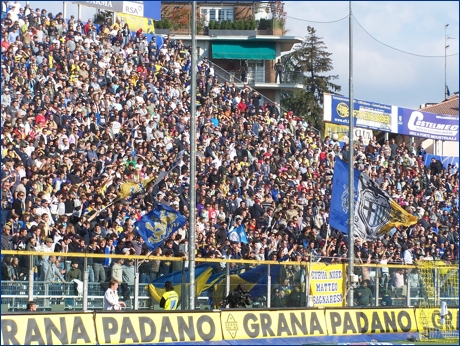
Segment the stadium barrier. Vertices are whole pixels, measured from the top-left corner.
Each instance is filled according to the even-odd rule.
[[[458,310],[449,312],[442,326],[438,309],[404,308],[375,308],[357,309],[327,308],[323,309],[236,310],[218,310],[210,311],[205,314],[199,311],[154,311],[150,312],[102,311],[83,313],[64,313],[48,314],[36,313],[23,315],[15,314],[6,314],[1,316],[2,329],[2,345],[13,345],[36,344],[42,345],[77,344],[135,344],[186,342],[198,342],[232,340],[243,340],[267,338],[320,337],[371,334],[406,333],[423,333],[426,327],[422,319],[429,320],[441,330],[452,328],[458,329]]]
[[[284,278],[291,276],[290,286],[286,291],[286,298],[295,285],[300,285],[304,297],[302,305],[285,305],[295,308],[318,307],[346,307],[346,296],[349,291],[357,289],[357,284],[348,282],[348,265],[344,263],[329,264],[324,262],[315,262],[316,258],[310,262],[290,262],[197,258],[196,264],[208,264],[213,266],[212,278],[216,275],[221,277],[206,286],[202,293],[197,295],[195,306],[206,305],[216,308],[220,308],[219,302],[240,283],[245,284],[253,301],[252,308],[266,308],[277,307],[273,303],[275,292],[283,283]],[[129,255],[131,256],[72,253],[66,253],[64,258],[60,253],[53,254],[60,257],[64,270],[73,258],[80,258],[85,264],[81,267],[83,287],[78,293],[73,283],[65,283],[57,281],[53,284],[37,280],[37,273],[30,269],[23,281],[1,281],[1,295],[2,311],[17,312],[24,310],[28,300],[36,300],[41,311],[52,311],[63,306],[68,310],[75,311],[102,310],[104,287],[97,282],[91,282],[90,275],[91,267],[87,265],[89,258],[133,258],[135,265],[135,282],[129,284],[130,298],[127,302],[129,308],[137,311],[151,309],[159,305],[151,296],[148,289],[150,281],[145,281],[138,269],[142,260],[165,260],[164,257]],[[413,307],[438,308],[443,300],[451,307],[459,307],[458,265],[447,265],[439,260],[431,263],[412,265],[398,265],[394,264],[382,265],[373,263],[363,264],[355,264],[355,273],[359,280],[369,279],[369,286],[373,294],[371,306],[388,306],[388,297],[394,307]],[[180,274],[189,266],[185,259],[174,257],[168,259],[172,264],[174,271],[173,285],[182,291],[183,310],[189,309],[188,287],[185,275]],[[24,263],[29,263],[29,268],[34,267],[31,263],[32,256],[37,259],[50,254],[33,252],[4,250],[1,255],[10,255],[20,257]],[[398,287],[392,280],[392,274],[402,270],[405,279],[402,287]],[[243,274],[262,266],[269,267],[264,271],[260,270],[258,277]],[[109,268],[105,276],[109,278]],[[354,307],[360,302],[355,302]]]

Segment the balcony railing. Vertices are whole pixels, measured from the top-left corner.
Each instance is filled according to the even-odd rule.
[[[245,83],[249,84],[262,83],[275,83],[275,73],[270,70],[258,70],[254,71],[249,69],[246,74]],[[303,84],[304,78],[302,72],[282,72],[282,78],[281,83],[297,84]],[[230,70],[226,71],[230,79],[238,83],[243,83],[241,71],[237,70]],[[278,79],[277,83],[281,82]]]

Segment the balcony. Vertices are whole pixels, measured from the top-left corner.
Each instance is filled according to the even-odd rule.
[[[216,21],[209,21],[209,23],[205,23],[201,18],[198,18],[196,26],[196,34],[203,36],[207,35],[212,37],[221,36],[248,36],[265,35],[282,36],[284,32],[283,26],[271,20],[260,19],[260,21],[252,20],[236,20],[232,21],[224,20],[220,22]],[[176,35],[192,35],[192,27],[190,21],[175,22],[167,18],[155,22],[155,33],[161,35],[173,34]]]

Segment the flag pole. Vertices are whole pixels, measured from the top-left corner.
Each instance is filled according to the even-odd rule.
[[[348,268],[349,270],[348,277],[350,288],[348,291],[348,306],[353,307],[354,293],[352,287],[353,282],[354,264],[354,188],[354,142],[353,138],[354,132],[354,119],[353,115],[354,111],[353,88],[353,41],[352,28],[353,21],[351,1],[349,1],[349,194],[349,207],[348,238],[349,247],[348,245],[349,263]]]
[[[192,29],[191,46],[192,44],[191,57],[191,106],[190,129],[190,200],[189,235],[189,288],[190,292],[189,296],[190,300],[189,309],[194,311],[195,307],[195,257],[196,207],[196,71],[197,67],[196,44],[196,2],[192,0]]]

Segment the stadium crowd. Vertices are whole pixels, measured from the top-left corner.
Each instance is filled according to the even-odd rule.
[[[198,258],[248,259],[290,261],[319,261],[337,264],[347,259],[348,247],[346,235],[328,227],[334,158],[349,159],[349,146],[318,134],[311,126],[291,112],[282,112],[277,104],[261,102],[261,96],[247,84],[240,88],[229,82],[219,83],[211,62],[206,58],[198,62],[198,71],[191,71],[191,49],[178,40],[168,38],[158,47],[154,36],[149,42],[138,28],[128,28],[119,22],[95,26],[90,18],[86,23],[72,16],[69,20],[39,8],[23,7],[17,2],[3,3],[1,54],[2,248],[38,251],[33,263],[38,280],[63,281],[81,278],[83,259],[66,259],[65,252],[130,255],[151,253],[136,231],[135,222],[161,202],[189,216],[190,188],[196,188],[197,200],[196,254]],[[451,263],[458,262],[458,166],[443,167],[438,160],[425,167],[423,148],[417,144],[412,147],[392,141],[379,144],[375,138],[365,147],[361,138],[354,143],[356,168],[365,172],[407,211],[420,219],[416,225],[396,229],[375,241],[355,240],[356,263],[402,263],[438,259]],[[131,260],[94,259],[88,262],[91,282],[105,282],[121,276],[120,268],[124,268],[121,280],[129,283],[134,280]],[[140,182],[170,168],[179,152],[186,151],[181,161],[163,181],[142,193],[107,207],[117,196],[118,189],[123,182]],[[189,250],[187,224],[152,254],[166,257],[183,257]],[[195,103],[197,107],[197,186],[189,186],[190,110]],[[24,258],[15,259],[5,255],[2,267],[2,280],[26,280],[29,262]],[[176,270],[173,261],[143,261],[139,267],[142,283]],[[245,224],[249,244],[230,242],[226,231]],[[287,270],[276,294],[286,285],[296,287],[298,274]],[[191,100],[190,73],[197,73],[197,100]],[[360,271],[362,281],[370,278]]]

